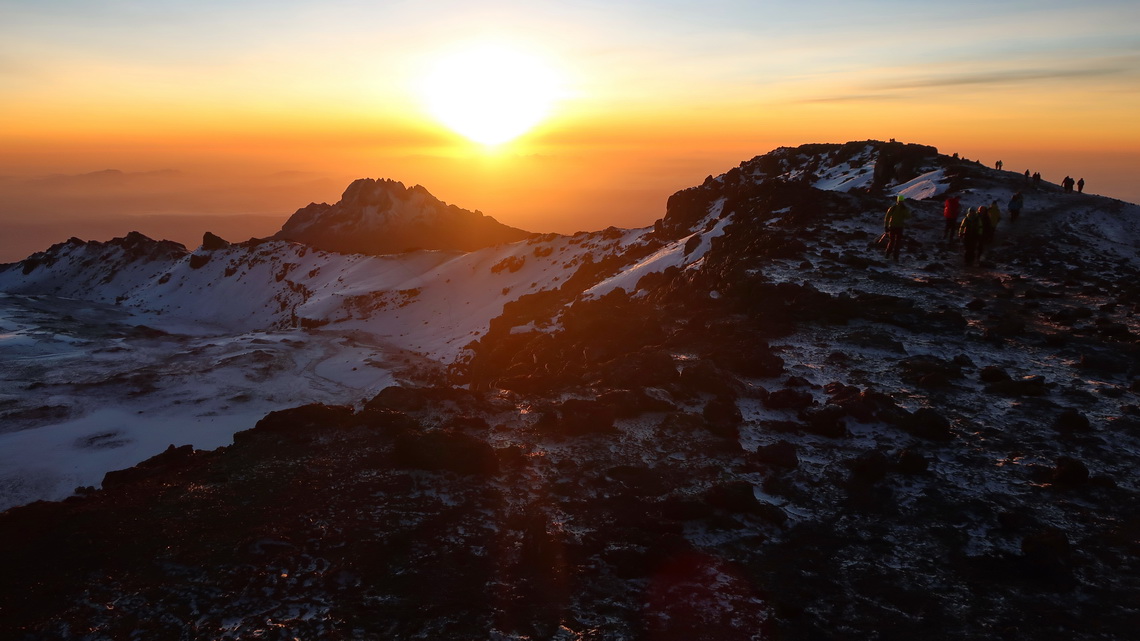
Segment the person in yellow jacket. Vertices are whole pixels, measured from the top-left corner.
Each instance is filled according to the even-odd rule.
[[[984,240],[990,227],[988,213],[984,211],[982,206],[977,208],[969,208],[959,227],[959,234],[964,252],[964,259],[966,267],[973,265],[976,259],[980,257],[984,247]]]
[[[888,243],[884,252],[884,256],[893,256],[894,261],[898,261],[903,241],[903,233],[905,222],[910,216],[910,211],[905,202],[905,196],[898,194],[896,203],[887,210],[884,220],[884,230],[888,238]]]
[[[993,240],[998,224],[1001,219],[1001,213],[996,200],[993,200],[988,208],[983,206],[983,213],[987,218],[989,223],[985,231],[985,236],[982,244],[985,249],[992,249]],[[983,250],[979,247],[979,258]]]

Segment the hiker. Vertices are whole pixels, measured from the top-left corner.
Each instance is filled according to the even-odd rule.
[[[1026,185],[1030,184],[1031,180],[1031,176],[1030,171],[1031,170],[1027,169],[1024,174],[1025,178]]]
[[[980,235],[976,249],[976,257],[980,260],[992,244],[994,233],[994,226],[988,210],[988,206],[982,205],[977,207],[976,211],[980,219]]]
[[[958,218],[960,211],[960,199],[956,196],[951,196],[946,199],[944,203],[944,228],[942,238],[944,241],[953,242],[958,230]]]
[[[1000,159],[996,161],[995,165],[996,169],[1000,171],[1003,167],[1003,163]]]
[[[1083,188],[1085,184],[1085,182],[1082,178],[1078,180],[1076,184],[1078,193],[1083,193]]]
[[[1023,194],[1019,191],[1012,196],[1008,206],[1010,214],[1010,222],[1014,224],[1017,220],[1023,207]]]
[[[887,210],[884,220],[884,230],[888,238],[888,242],[884,252],[885,257],[893,255],[893,259],[898,262],[903,240],[903,231],[905,222],[910,216],[910,212],[905,203],[905,196],[898,194],[896,203]]]
[[[964,248],[964,260],[966,266],[972,266],[975,260],[979,258],[983,247],[985,231],[988,226],[986,222],[989,218],[982,213],[982,208],[969,208],[961,221],[958,232]]]
[[[1062,185],[1065,193],[1070,193],[1073,191],[1074,181],[1070,176],[1066,176],[1062,182]]]
[[[990,223],[985,240],[985,244],[988,248],[992,245],[994,236],[998,225],[1001,219],[1001,213],[996,200],[993,200],[988,208],[983,207],[983,213],[987,216]]]
[[[1042,178],[1040,172],[1035,172],[1033,175],[1033,186],[1039,189]]]

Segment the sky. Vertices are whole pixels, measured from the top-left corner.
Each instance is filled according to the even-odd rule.
[[[11,260],[74,234],[104,240],[134,228],[195,246],[192,220],[234,234],[269,235],[294,211],[310,202],[334,202],[353,178],[388,178],[424,186],[440,199],[535,232],[562,232],[648,225],[664,214],[667,196],[780,146],[871,139],[917,142],[1017,171],[1032,169],[1054,183],[1068,174],[1085,178],[1089,192],[1140,203],[1140,4],[1134,0],[1085,2],[751,1],[512,2],[288,0],[168,1],[0,0],[0,231],[0,261]],[[538,124],[515,140],[491,147],[469,140],[440,121],[421,87],[441,61],[488,42],[522,52],[556,77],[558,90]],[[448,98],[475,109],[486,102],[467,89]]]

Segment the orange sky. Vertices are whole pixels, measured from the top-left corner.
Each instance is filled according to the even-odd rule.
[[[1140,11],[1136,2],[1097,1],[1075,9],[1063,2],[1000,3],[805,2],[776,8],[735,1],[630,3],[619,7],[590,3],[439,3],[427,8],[290,0],[281,2],[118,3],[7,3],[0,36],[0,225],[59,223],[63,241],[67,221],[124,215],[188,215],[259,214],[284,218],[310,201],[334,201],[352,179],[369,176],[422,184],[440,199],[530,230],[568,232],[605,226],[646,226],[662,215],[667,196],[780,145],[895,138],[1015,169],[1029,168],[1056,182],[1067,173],[1086,178],[1089,192],[1140,202],[1140,40],[1134,34]],[[416,86],[442,56],[476,42],[506,44],[554,70],[563,90],[539,126],[494,150],[472,143],[434,119]],[[36,180],[49,174],[80,175],[107,169],[122,170],[116,185]],[[0,261],[27,255],[15,234],[0,235]]]

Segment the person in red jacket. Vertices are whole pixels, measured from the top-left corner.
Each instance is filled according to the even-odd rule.
[[[958,217],[960,213],[960,201],[958,196],[952,196],[945,199],[943,212],[944,220],[944,229],[942,239],[953,243],[958,231]]]

